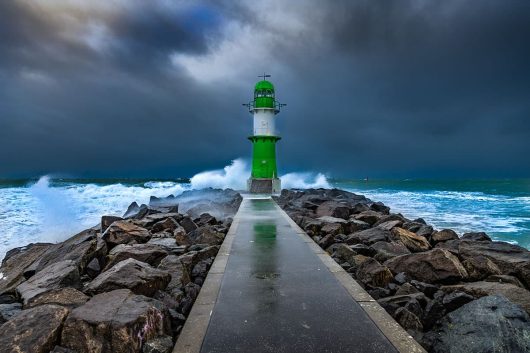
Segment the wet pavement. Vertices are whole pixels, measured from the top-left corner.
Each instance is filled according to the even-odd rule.
[[[222,280],[220,290],[201,349],[202,353],[267,352],[281,353],[316,352],[398,352],[394,347],[319,258],[299,236],[271,199],[253,199],[245,198],[239,210],[239,223]]]

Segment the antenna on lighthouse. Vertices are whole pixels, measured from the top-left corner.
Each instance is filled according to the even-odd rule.
[[[269,74],[265,74],[265,73],[262,75],[258,75],[259,78],[263,78],[264,81],[267,77],[268,78],[272,76]]]

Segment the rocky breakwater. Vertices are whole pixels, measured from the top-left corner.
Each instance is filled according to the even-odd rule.
[[[441,353],[530,352],[530,251],[521,247],[503,242],[492,241],[488,235],[482,232],[459,234],[450,229],[436,230],[422,219],[408,219],[400,214],[390,212],[390,208],[379,202],[374,202],[362,196],[340,190],[315,189],[302,191],[284,190],[276,200],[295,222],[338,262],[405,329],[430,352]]]
[[[31,244],[8,252],[0,268],[0,352],[36,353],[133,352],[165,353],[170,352],[224,238],[242,199],[239,194],[231,190],[209,190],[186,192],[178,197],[152,198],[149,205],[132,204],[123,217],[103,216],[100,225],[86,230],[58,244]]]

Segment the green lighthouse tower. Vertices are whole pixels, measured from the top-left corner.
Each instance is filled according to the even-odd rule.
[[[276,133],[275,128],[275,116],[285,104],[281,104],[275,100],[275,90],[273,84],[266,79],[271,76],[265,74],[261,76],[262,80],[255,84],[253,101],[244,105],[248,107],[249,111],[253,116],[253,135],[248,138],[253,144],[252,170],[248,183],[248,191],[252,193],[265,193],[276,194],[281,191],[281,183],[277,173],[276,152],[276,142],[281,139]]]

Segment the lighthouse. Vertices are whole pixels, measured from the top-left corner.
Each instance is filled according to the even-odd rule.
[[[271,75],[264,74],[260,76],[263,79],[256,83],[254,90],[254,99],[249,103],[244,105],[248,107],[249,111],[253,116],[253,135],[248,137],[252,144],[252,166],[251,175],[247,182],[248,192],[255,193],[276,194],[281,192],[281,183],[277,173],[276,150],[276,142],[282,139],[276,134],[275,125],[276,116],[284,105],[276,101],[274,85],[266,79]]]

